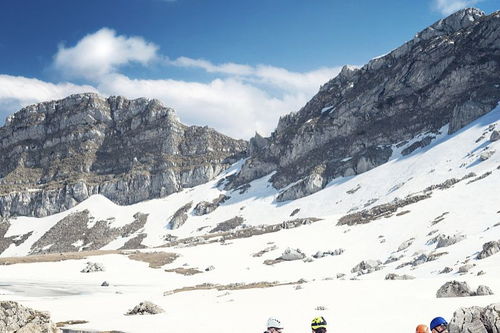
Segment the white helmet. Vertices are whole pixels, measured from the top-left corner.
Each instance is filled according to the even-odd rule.
[[[267,321],[267,328],[275,328],[282,329],[283,327],[283,326],[280,320],[275,317],[270,317]]]

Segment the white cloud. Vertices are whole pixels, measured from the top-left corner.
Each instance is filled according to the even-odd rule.
[[[186,57],[180,57],[175,60],[171,60],[167,61],[167,65],[168,64],[181,67],[185,67],[200,68],[210,73],[217,73],[237,75],[250,75],[255,71],[251,66],[232,63],[228,63],[219,65],[215,65],[207,60],[199,59],[193,59]]]
[[[321,85],[339,73],[340,68],[323,68],[303,73],[292,72],[282,68],[265,65],[252,66],[234,63],[215,64],[206,60],[182,57],[170,61],[166,56],[157,54],[157,47],[139,37],[127,37],[118,35],[112,30],[104,28],[95,33],[85,36],[73,47],[60,47],[54,58],[53,67],[64,75],[79,79],[89,79],[93,86],[81,86],[69,83],[54,84],[22,77],[0,76],[0,107],[12,112],[12,108],[47,100],[62,98],[73,93],[92,91],[106,95],[122,95],[128,98],[146,97],[159,99],[166,105],[175,109],[181,121],[190,125],[210,126],[223,133],[236,138],[250,138],[257,131],[263,135],[269,135],[276,126],[280,116],[300,109],[318,90]],[[157,80],[137,79],[126,76],[120,72],[120,66],[134,61],[146,65],[151,61],[159,58],[168,59],[163,62],[168,66],[174,66],[200,69],[213,74],[215,78],[208,83],[183,81],[170,79]]]
[[[233,78],[216,79],[208,83],[189,82],[173,80],[145,80],[131,79],[123,75],[116,74],[108,77],[99,84],[99,90],[110,95],[122,95],[131,98],[146,97],[159,99],[166,105],[174,108],[183,122],[202,126],[207,125],[229,136],[248,139],[257,131],[262,134],[268,135],[275,127],[280,116],[299,109],[312,96],[302,93],[286,94],[280,97],[273,97],[257,87]]]
[[[216,65],[206,60],[200,59],[193,59],[186,57],[180,57],[173,61],[169,60],[168,63],[175,66],[185,67],[200,68],[210,73],[218,73],[237,76],[240,80],[268,86],[272,86],[272,88],[284,91],[293,91],[302,92],[310,94],[316,92],[320,85],[337,75],[340,71],[341,67],[323,68],[304,73],[292,72],[282,68],[266,65],[259,65],[255,67],[232,63],[228,63]]]
[[[433,0],[433,7],[444,15],[449,15],[461,9],[472,6],[479,2],[481,0]]]
[[[94,87],[87,85],[77,85],[70,83],[65,83],[55,84],[46,82],[36,79],[16,76],[4,75],[0,75],[0,122],[1,124],[7,115],[18,110],[22,107],[35,103],[63,98],[74,93],[91,92],[98,92]]]
[[[146,64],[157,58],[157,52],[158,48],[155,44],[147,42],[142,37],[137,37],[117,36],[115,31],[107,28],[102,28],[96,32],[88,35],[81,39],[75,46],[71,47],[60,46],[58,51],[54,58],[54,67],[64,75],[68,77],[83,78],[95,80],[102,76],[116,71],[119,66],[134,62],[142,64]]]

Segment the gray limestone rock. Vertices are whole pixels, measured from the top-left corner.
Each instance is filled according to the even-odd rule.
[[[484,161],[488,159],[494,155],[495,154],[495,150],[487,150],[483,152],[482,152],[479,157],[481,161]]]
[[[446,35],[452,34],[459,30],[466,28],[472,25],[477,20],[485,15],[483,11],[473,8],[468,8],[466,9],[460,10],[452,14],[446,18],[440,20],[429,27],[425,29],[416,35],[417,38],[425,39],[429,39],[437,36]]]
[[[483,259],[492,255],[495,254],[500,251],[500,241],[491,241],[483,244],[483,248],[482,250],[477,256],[478,259]]]
[[[192,202],[189,202],[177,210],[171,218],[170,222],[168,224],[168,228],[174,230],[172,229],[177,229],[185,223],[188,218],[187,212],[191,209],[192,205]]]
[[[500,303],[492,304],[484,308],[476,306],[465,308],[461,308],[456,311],[455,312],[449,324],[449,329],[450,333],[500,333]]]
[[[162,308],[155,304],[148,301],[144,301],[139,304],[132,309],[128,311],[125,315],[153,315],[165,312]]]
[[[471,290],[467,283],[465,282],[454,281],[450,281],[445,283],[444,285],[440,287],[436,293],[436,298],[451,297],[459,297],[474,296],[475,292]]]
[[[398,256],[394,255],[390,255],[392,256],[388,257],[384,263],[384,265],[386,265],[397,261],[401,259],[402,257],[403,259],[403,255]]]
[[[358,273],[358,275],[368,274],[381,269],[382,263],[380,260],[365,260],[363,261],[362,261],[357,265],[351,269],[351,273]]]
[[[12,332],[27,333],[56,333],[61,332],[51,320],[50,315],[46,312],[42,312],[31,309],[12,301],[0,301],[0,332],[4,332],[8,333]]]
[[[451,273],[453,270],[453,268],[449,267],[445,267],[438,273],[440,274],[444,274]]]
[[[449,246],[457,243],[467,238],[466,237],[465,235],[457,234],[455,235],[450,236],[444,235],[440,235],[436,236],[437,243],[436,248],[440,248]]]
[[[345,250],[341,248],[339,248],[332,251],[318,251],[312,256],[317,259],[322,258],[326,256],[335,256],[343,254]]]
[[[416,239],[412,238],[404,242],[398,247],[397,252],[403,251],[404,250],[411,246],[413,242]]]
[[[199,202],[195,207],[193,210],[193,215],[198,216],[200,216],[208,214],[214,211],[222,204],[229,199],[230,199],[230,197],[223,194],[221,194],[221,195],[210,202],[204,201]]]
[[[479,285],[481,286],[478,286],[477,290],[475,294],[477,295],[475,296],[481,296],[494,295],[493,291],[489,287],[484,285]]]
[[[487,15],[477,9],[465,9],[435,23],[417,34],[415,38],[384,56],[372,60],[361,68],[344,67],[338,75],[322,86],[317,94],[298,111],[281,117],[275,131],[267,138],[256,137],[250,156],[232,182],[235,188],[274,171],[271,181],[276,189],[285,189],[276,200],[281,201],[290,200],[313,193],[322,188],[333,179],[362,173],[386,162],[397,144],[410,141],[418,136],[422,137],[421,141],[404,151],[408,153],[427,144],[448,124],[448,133],[453,133],[494,108],[500,100],[500,91],[496,86],[500,72],[498,37],[500,33],[500,21],[498,13]]]
[[[296,184],[285,190],[277,196],[276,201],[281,202],[285,201],[292,200],[303,197],[316,192],[322,189],[324,185],[324,180],[323,176],[319,173],[314,172],[307,176],[307,177]]]
[[[492,132],[489,140],[492,142],[497,141],[500,139],[500,131],[496,130],[493,130]]]
[[[459,273],[466,273],[476,265],[472,264],[466,264],[461,266],[460,266],[458,270]]]
[[[85,267],[80,271],[83,273],[87,273],[100,272],[105,271],[103,264],[99,263],[87,262]]]
[[[235,217],[230,219],[223,222],[217,224],[217,226],[209,231],[209,233],[222,232],[229,231],[237,228],[243,225],[244,220],[241,216],[237,216]]]
[[[180,123],[173,109],[163,106],[159,101],[142,98],[131,100],[120,97],[105,98],[95,94],[88,93],[69,96],[65,99],[31,105],[10,116],[0,131],[0,154],[4,157],[0,163],[0,216],[20,215],[35,216],[45,216],[69,209],[94,194],[101,194],[118,204],[127,205],[141,201],[165,196],[188,187],[192,187],[211,180],[239,158],[243,158],[247,149],[247,141],[232,139],[206,127],[188,126]]]
[[[287,248],[282,254],[279,258],[283,260],[289,261],[296,260],[301,260],[305,258],[307,256],[299,249],[297,249]]]
[[[403,274],[404,275],[399,275],[394,273],[390,273],[385,276],[385,280],[411,280],[416,278],[414,277],[409,275]]]

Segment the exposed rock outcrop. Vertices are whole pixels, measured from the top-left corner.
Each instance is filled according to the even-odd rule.
[[[397,211],[398,209],[417,202],[423,200],[430,198],[432,194],[426,193],[428,194],[423,194],[411,196],[401,200],[394,200],[393,202],[379,205],[373,207],[362,211],[350,214],[344,216],[339,219],[337,225],[348,225],[365,224],[377,219],[384,217],[389,216]]]
[[[29,332],[38,333],[56,333],[61,332],[51,320],[49,313],[37,311],[23,306],[14,301],[0,301],[0,332],[18,332],[31,333]]]
[[[230,219],[223,222],[219,223],[216,227],[209,231],[209,233],[221,232],[228,231],[232,230],[242,225],[244,221],[245,220],[241,217],[237,216],[235,217]]]
[[[475,296],[479,296],[494,295],[493,291],[487,286],[483,285],[478,286],[476,291],[470,289],[470,288],[466,282],[452,281],[446,283],[440,287],[436,293],[436,298],[449,297],[460,297]]]
[[[30,254],[36,254],[60,252],[74,252],[86,250],[97,250],[119,237],[129,237],[144,227],[148,216],[147,214],[139,213],[134,214],[134,221],[122,227],[114,228],[109,226],[109,221],[103,220],[96,221],[90,214],[88,210],[76,212],[67,216],[58,222],[51,228],[31,246]],[[141,247],[140,242],[135,242],[136,248]]]
[[[354,267],[352,268],[351,272],[354,273],[358,273],[358,275],[368,274],[376,271],[381,269],[382,263],[380,260],[364,260]]]
[[[100,263],[88,262],[87,262],[85,267],[81,270],[82,273],[86,273],[101,272],[105,271],[104,265]]]
[[[409,275],[403,274],[404,275],[399,275],[394,273],[390,273],[385,276],[385,280],[411,280],[416,278],[414,277]]]
[[[461,297],[472,296],[475,294],[470,288],[466,282],[452,281],[446,283],[440,287],[436,293],[436,298],[451,297]]]
[[[288,261],[299,260],[301,260],[305,258],[307,256],[299,249],[287,248],[282,254],[279,258],[280,259]]]
[[[461,308],[455,312],[449,324],[449,329],[450,333],[496,333],[500,332],[500,303],[492,304],[484,308],[476,306],[465,308]]]
[[[191,209],[192,205],[192,202],[189,202],[177,210],[172,217],[168,225],[169,229],[177,229],[185,223],[188,218],[187,212]]]
[[[132,309],[127,312],[126,315],[152,315],[162,313],[165,311],[162,308],[157,305],[153,303],[148,301],[144,301],[139,304]]]
[[[437,245],[436,243],[436,248],[440,248],[450,246],[459,242],[467,238],[466,237],[465,235],[458,234],[456,235],[449,236],[445,235],[438,235],[436,239]]]
[[[198,216],[200,216],[208,214],[214,211],[222,204],[229,199],[230,199],[230,197],[223,194],[221,194],[221,195],[210,202],[204,201],[199,202],[195,207],[193,210],[193,215]]]
[[[129,100],[122,97],[103,98],[94,93],[73,95],[61,100],[42,103],[26,107],[8,118],[4,126],[0,128],[0,153],[3,157],[0,167],[0,216],[18,215],[45,216],[66,210],[94,194],[101,194],[118,204],[130,204],[149,199],[165,196],[183,189],[207,182],[245,154],[248,142],[232,139],[206,127],[186,126],[179,122],[173,109],[164,106],[157,100],[141,99]]]
[[[500,250],[500,241],[491,241],[483,244],[483,248],[482,250],[477,256],[478,259],[483,259],[499,252]]]
[[[500,131],[497,130],[493,130],[491,134],[489,139],[491,142],[498,141],[500,138]]]
[[[317,259],[322,258],[328,256],[337,256],[343,254],[345,250],[341,248],[339,248],[332,251],[318,251],[312,256]]]
[[[362,173],[386,162],[393,152],[393,147],[421,135],[422,140],[410,147],[402,149],[406,154],[429,143],[436,134],[448,124],[448,133],[453,133],[474,120],[492,110],[500,100],[500,90],[495,88],[500,72],[499,56],[500,14],[496,12],[488,15],[477,9],[464,9],[436,23],[417,34],[415,38],[384,56],[373,59],[361,68],[345,66],[339,75],[322,86],[317,94],[299,111],[282,117],[276,129],[268,139],[257,136],[251,140],[251,155],[238,174],[228,186],[234,188],[275,171],[271,179],[274,186],[279,189],[287,188],[277,197],[278,201],[290,200],[313,193],[321,189],[334,178]]]
[[[398,247],[397,252],[398,252],[402,251],[406,249],[412,245],[415,239],[413,238],[410,239],[404,242]]]

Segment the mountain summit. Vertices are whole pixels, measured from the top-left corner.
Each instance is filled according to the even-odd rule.
[[[300,111],[282,117],[276,129],[269,138],[255,137],[250,142],[250,157],[229,188],[234,188],[275,171],[271,180],[275,187],[283,190],[277,200],[282,201],[298,198],[319,191],[334,178],[359,174],[387,162],[393,152],[392,145],[402,144],[420,134],[428,133],[402,153],[407,154],[419,147],[425,146],[443,126],[449,124],[448,133],[453,133],[467,124],[492,110],[500,100],[500,11],[487,16],[478,9],[464,9],[436,23],[419,33],[413,39],[386,55],[373,59],[361,68],[345,66],[338,76],[323,85],[318,93]]]

